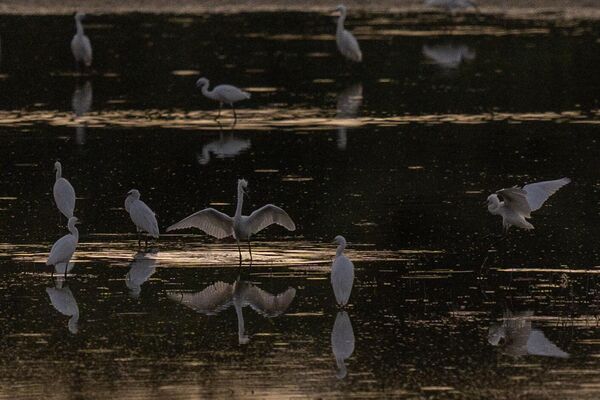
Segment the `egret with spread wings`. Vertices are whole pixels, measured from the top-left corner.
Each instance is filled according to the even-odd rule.
[[[512,225],[520,228],[529,230],[535,228],[527,219],[531,218],[531,212],[538,210],[548,199],[552,195],[561,188],[572,181],[568,178],[563,178],[558,180],[538,182],[526,185],[522,188],[516,186],[498,191],[487,198],[487,207],[489,212],[494,215],[498,215],[502,216],[504,229],[508,230]],[[503,201],[499,200],[501,196]]]
[[[265,228],[273,224],[281,225],[290,231],[294,231],[296,227],[293,221],[284,210],[272,204],[266,205],[254,211],[248,216],[242,215],[243,196],[248,184],[246,180],[240,179],[237,186],[237,204],[235,215],[231,217],[223,213],[212,208],[207,208],[203,210],[199,211],[168,227],[167,231],[190,228],[194,227],[199,229],[210,235],[219,239],[232,236],[236,239],[239,253],[239,260],[241,265],[242,259],[240,240],[244,240],[248,242],[248,247],[250,255],[250,260],[252,263],[252,255],[250,243],[251,236],[259,232]]]

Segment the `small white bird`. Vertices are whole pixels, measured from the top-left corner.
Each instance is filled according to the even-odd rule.
[[[57,270],[64,271],[65,278],[72,267],[69,269],[69,263],[77,247],[79,236],[79,232],[75,225],[79,223],[78,219],[75,217],[70,217],[68,223],[68,229],[70,233],[57,240],[52,247],[46,265],[53,265]]]
[[[355,346],[355,339],[351,322],[348,314],[344,311],[338,311],[331,334],[331,345],[338,369],[335,376],[339,379],[345,378],[347,374],[347,368],[344,361],[349,358],[353,354]]]
[[[526,185],[522,188],[515,186],[511,188],[502,189],[487,197],[487,207],[489,212],[494,215],[498,215],[502,216],[503,222],[503,227],[506,231],[512,226],[529,230],[535,227],[526,220],[531,217],[531,212],[538,210],[557,190],[571,182],[570,178],[563,178],[558,180],[538,182]],[[502,197],[503,201],[500,201],[498,194]]]
[[[67,219],[73,217],[75,205],[76,197],[74,189],[68,180],[62,177],[62,164],[57,160],[54,165],[54,169],[56,172],[55,182],[53,188],[53,196],[58,209]]]
[[[219,140],[213,141],[203,146],[201,154],[196,155],[199,164],[204,165],[208,164],[210,161],[212,153],[217,158],[221,159],[234,157],[251,147],[251,141],[247,139],[238,139],[233,134],[223,135],[221,132]]]
[[[147,281],[156,271],[156,265],[157,261],[155,252],[139,252],[134,256],[134,260],[130,265],[130,269],[125,277],[126,286],[130,289],[130,297],[135,298],[139,297],[141,290],[141,285]]]
[[[336,301],[339,306],[344,307],[348,302],[352,290],[354,277],[354,268],[353,264],[343,253],[346,246],[346,239],[342,236],[339,235],[335,237],[334,242],[338,244],[335,258],[332,264],[331,279],[331,284],[333,288]]]
[[[243,196],[248,184],[246,180],[240,179],[237,186],[237,205],[234,217],[229,216],[212,208],[207,208],[197,212],[168,227],[167,232],[174,230],[190,228],[195,227],[214,237],[221,239],[232,235],[237,241],[240,265],[242,261],[242,257],[240,243],[241,240],[247,241],[250,254],[250,260],[252,263],[252,254],[250,244],[250,237],[272,224],[278,224],[293,232],[296,228],[294,223],[287,213],[280,208],[271,204],[266,205],[256,210],[249,216],[242,215]]]
[[[344,29],[344,23],[346,18],[347,10],[344,5],[338,5],[335,10],[340,13],[337,23],[336,36],[336,41],[338,49],[345,58],[354,62],[362,62],[362,54],[358,42],[351,32]]]
[[[251,95],[234,86],[225,84],[215,86],[211,91],[207,90],[210,84],[209,79],[202,77],[197,80],[196,85],[197,88],[201,88],[203,95],[208,98],[219,102],[219,111],[216,120],[220,117],[221,110],[224,103],[230,105],[233,111],[235,121],[237,121],[237,117],[234,105],[237,102],[244,100],[250,99]]]
[[[68,287],[63,287],[60,283],[53,287],[46,288],[46,291],[49,296],[52,306],[63,315],[71,317],[68,322],[68,330],[73,334],[77,334],[78,332],[79,309],[76,300]]]
[[[134,224],[135,224],[138,235],[138,245],[141,246],[141,239],[139,235],[144,232],[148,234],[145,237],[146,247],[148,243],[148,236],[158,239],[159,237],[159,230],[157,220],[155,214],[144,202],[140,200],[140,192],[135,189],[131,189],[129,192],[124,204],[126,210],[129,214]]]
[[[92,61],[92,47],[89,38],[85,35],[83,26],[81,21],[85,18],[85,14],[80,12],[75,13],[76,33],[71,42],[71,49],[78,68],[81,64],[87,68],[91,67]]]
[[[276,317],[284,313],[289,307],[295,297],[296,289],[290,287],[285,291],[277,295],[271,294],[248,282],[238,280],[230,284],[219,281],[196,293],[179,293],[173,292],[167,293],[169,298],[205,315],[215,315],[233,305],[235,309],[238,321],[238,344],[245,344],[249,343],[249,338],[245,333],[245,326],[243,314],[243,308],[249,305],[256,312],[270,318]]]
[[[424,4],[428,7],[442,8],[449,12],[453,12],[460,9],[464,9],[472,7],[479,13],[479,9],[475,2],[468,0],[425,0]]]

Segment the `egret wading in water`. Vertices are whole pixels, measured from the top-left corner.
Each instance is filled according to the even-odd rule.
[[[53,188],[53,196],[58,209],[67,219],[73,217],[76,199],[75,190],[68,180],[62,177],[62,164],[57,160],[54,165],[55,174],[55,182]]]
[[[282,209],[272,204],[266,205],[254,211],[248,216],[242,215],[243,197],[248,184],[246,180],[240,179],[237,186],[237,206],[233,218],[212,208],[207,208],[197,212],[172,225],[167,228],[167,232],[178,229],[197,228],[214,237],[219,239],[232,236],[236,239],[239,253],[239,260],[241,265],[242,259],[240,241],[247,241],[250,255],[250,261],[252,264],[252,255],[250,241],[251,236],[259,232],[272,224],[278,224],[293,232],[296,228],[294,223],[287,213]]]
[[[77,12],[75,16],[76,32],[71,42],[71,48],[76,64],[78,70],[82,64],[86,68],[91,67],[92,61],[92,47],[89,38],[85,35],[82,21],[85,17],[85,13]]]
[[[224,103],[230,105],[234,114],[234,120],[237,121],[237,117],[234,104],[240,101],[250,99],[251,95],[234,86],[225,84],[217,85],[211,90],[208,89],[210,83],[208,79],[203,76],[196,81],[196,87],[201,89],[203,95],[208,98],[219,102],[219,109],[217,117],[214,119],[219,119],[222,107]]]
[[[538,210],[548,199],[552,195],[561,188],[572,181],[568,178],[563,178],[556,180],[539,182],[525,185],[521,188],[517,186],[510,188],[502,189],[487,197],[487,207],[489,212],[494,215],[498,215],[502,216],[504,230],[507,231],[512,226],[528,230],[535,228],[527,219],[531,217],[531,212]],[[502,197],[503,201],[498,197]]]
[[[141,239],[140,234],[146,232],[145,241],[146,248],[148,244],[148,236],[158,239],[159,237],[159,230],[157,220],[155,214],[144,202],[140,200],[140,192],[135,189],[131,189],[129,192],[124,204],[126,210],[129,214],[131,219],[135,225],[138,235],[138,246],[141,246]]]
[[[343,253],[346,246],[346,241],[344,237],[339,235],[335,237],[334,242],[338,244],[335,258],[332,264],[331,279],[331,284],[333,288],[337,304],[342,307],[347,305],[353,285],[354,275],[354,268],[353,264]]]
[[[69,263],[77,247],[79,236],[79,232],[75,225],[79,223],[78,219],[75,217],[70,217],[68,223],[68,229],[70,233],[57,240],[52,247],[46,265],[52,265],[57,269],[64,268],[64,277],[67,278],[67,272],[70,270]]]
[[[338,5],[335,10],[339,15],[337,23],[336,36],[336,41],[338,49],[345,58],[354,62],[362,62],[362,54],[358,42],[351,32],[350,32],[343,28],[347,13],[347,8],[343,5]]]

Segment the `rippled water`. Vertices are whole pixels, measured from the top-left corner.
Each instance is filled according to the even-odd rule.
[[[147,15],[91,16],[85,26],[95,48],[95,72],[90,76],[74,75],[68,43],[73,30],[71,17],[0,17],[0,327],[0,398],[338,398],[596,399],[600,388],[598,260],[598,155],[600,26],[593,21],[512,20],[472,15],[449,17],[431,13],[351,15],[348,22],[362,44],[366,62],[360,66],[346,65],[335,52],[332,17],[315,13],[252,13],[196,17]],[[252,266],[237,266],[237,247],[232,240],[215,240],[196,232],[166,235],[140,252],[122,201],[133,186],[157,213],[161,230],[194,211],[209,205],[233,214],[236,179],[244,177],[251,183],[247,211],[271,201],[287,210],[299,228],[293,233],[273,226],[255,237]],[[501,240],[501,222],[481,205],[489,193],[504,186],[569,176],[574,180],[533,216],[534,232],[514,231]],[[72,276],[64,283],[43,266],[52,243],[64,233],[52,199],[53,164],[58,159],[78,194],[76,214],[83,222]],[[335,250],[331,241],[336,234],[345,234],[357,274],[348,312],[337,311],[329,282],[329,269]],[[219,125],[213,120],[217,110],[193,86],[200,73],[216,83],[231,82],[252,92],[252,100],[240,105],[236,126],[227,110]],[[212,299],[200,308],[193,299]],[[60,297],[69,307],[55,307]],[[278,294],[277,308],[268,301]]]

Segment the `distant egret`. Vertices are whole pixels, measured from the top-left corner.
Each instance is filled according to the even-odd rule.
[[[344,311],[338,311],[331,334],[331,343],[332,351],[336,360],[337,369],[336,376],[339,380],[345,378],[347,374],[347,368],[344,361],[353,354],[355,346],[355,339],[351,322],[348,314]]]
[[[444,44],[442,45],[431,45],[433,46],[423,45],[422,51],[425,56],[443,68],[452,69],[459,67],[465,60],[474,60],[476,53],[467,46],[462,44],[457,45],[455,44]]]
[[[237,205],[234,217],[229,216],[212,208],[207,208],[197,212],[168,227],[167,232],[174,230],[190,228],[195,227],[214,237],[221,239],[229,236],[233,236],[237,242],[240,263],[241,265],[242,259],[240,240],[248,242],[248,247],[250,255],[250,260],[252,263],[252,255],[250,243],[251,236],[259,232],[272,224],[278,224],[290,231],[295,231],[295,224],[286,212],[280,208],[271,204],[266,205],[256,210],[248,216],[242,215],[243,196],[248,184],[246,180],[240,179],[237,186]]]
[[[89,38],[85,35],[83,26],[82,21],[85,17],[85,13],[77,12],[75,16],[76,28],[76,33],[73,38],[71,42],[71,49],[77,65],[78,67],[83,64],[87,68],[91,67],[92,61],[92,47]]]
[[[358,42],[351,32],[350,32],[343,28],[347,13],[347,8],[343,5],[338,5],[335,11],[339,12],[339,17],[337,22],[336,37],[337,48],[344,57],[354,62],[362,62],[362,54]]]
[[[331,276],[331,284],[333,288],[336,301],[339,306],[344,307],[348,302],[353,285],[354,277],[354,268],[353,264],[343,253],[346,246],[346,241],[344,237],[339,235],[335,237],[334,242],[338,244],[335,258],[332,265]]]
[[[70,233],[57,240],[52,247],[46,265],[52,265],[56,268],[64,268],[64,273],[65,279],[69,270],[69,263],[77,247],[79,236],[79,232],[75,225],[79,223],[78,219],[75,216],[68,219],[68,229]]]
[[[68,180],[62,177],[62,164],[57,160],[54,165],[54,170],[56,171],[55,182],[53,188],[53,196],[58,209],[67,219],[73,217],[76,198],[74,189]]]
[[[130,291],[130,296],[134,298],[139,297],[141,290],[141,285],[147,281],[156,271],[156,253],[148,252],[138,252],[134,257],[133,261],[130,265],[130,269],[125,277],[125,282]]]
[[[477,5],[474,1],[468,0],[425,0],[424,4],[428,7],[442,8],[449,12],[453,12],[460,9],[465,9],[471,7],[475,9],[479,13],[479,9]]]
[[[245,324],[242,309],[248,305],[258,313],[270,318],[277,317],[287,310],[295,297],[296,289],[291,287],[277,295],[273,295],[248,282],[242,281],[238,279],[231,284],[220,282],[215,283],[196,293],[183,293],[171,292],[167,294],[169,298],[205,315],[215,315],[233,305],[235,309],[238,321],[238,344],[248,344],[249,338],[245,332]]]
[[[71,291],[68,287],[63,287],[60,283],[53,287],[46,288],[46,291],[54,308],[63,315],[71,317],[68,322],[68,330],[73,334],[78,334],[78,321],[80,316],[77,302]]]
[[[339,94],[337,98],[336,119],[346,119],[355,118],[363,100],[363,88],[361,82],[348,87]],[[347,145],[347,127],[342,125],[337,128],[338,133],[337,142],[337,146],[339,150],[345,150]]]
[[[251,147],[251,141],[247,139],[238,139],[233,134],[223,135],[221,132],[219,139],[211,142],[203,146],[201,154],[196,155],[199,164],[204,165],[209,164],[212,154],[220,159],[234,157],[244,151]]]
[[[230,105],[233,111],[235,121],[237,117],[234,105],[235,103],[243,100],[250,99],[251,95],[234,86],[225,84],[218,85],[213,88],[213,90],[208,90],[210,83],[207,78],[202,77],[197,80],[196,85],[197,88],[201,88],[203,95],[208,98],[219,102],[219,110],[216,119],[220,117],[221,110],[224,103]]]
[[[515,357],[529,355],[533,355],[560,358],[568,358],[569,354],[565,352],[545,337],[542,331],[537,329],[532,329],[532,324],[533,312],[529,311],[513,314],[509,309],[504,313],[502,325],[495,324],[490,327],[488,333],[488,342],[494,346],[502,346],[503,352]]]
[[[509,188],[503,189],[487,197],[487,207],[489,212],[494,215],[498,215],[502,216],[503,222],[503,227],[506,231],[512,226],[529,230],[534,228],[532,224],[526,220],[531,217],[531,212],[538,210],[557,190],[571,182],[570,178],[564,178],[556,180],[539,182],[525,185],[522,189],[516,186]],[[504,200],[500,201],[499,196]]]
[[[140,192],[135,189],[131,189],[129,192],[124,204],[126,210],[129,214],[134,224],[135,224],[138,235],[138,245],[141,246],[141,239],[138,234],[145,232],[146,234],[145,241],[146,247],[148,243],[148,236],[158,239],[159,237],[159,230],[157,220],[155,214],[144,202],[140,200]]]

